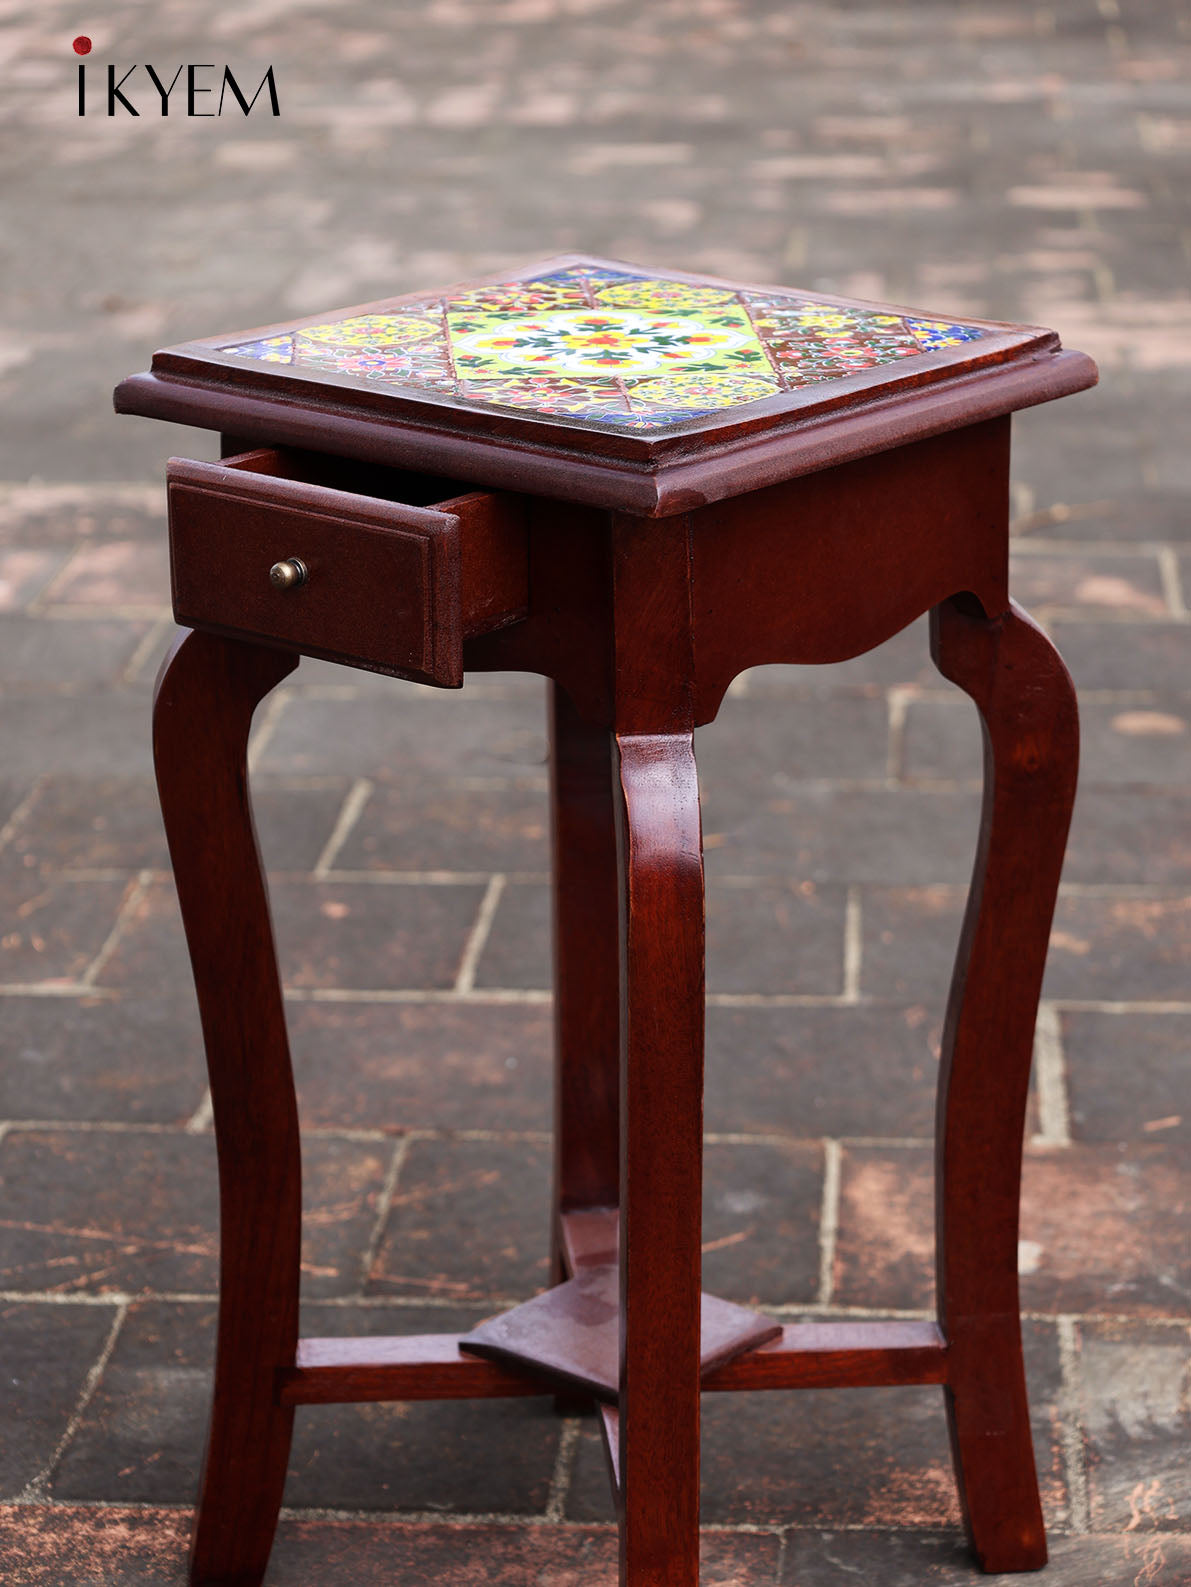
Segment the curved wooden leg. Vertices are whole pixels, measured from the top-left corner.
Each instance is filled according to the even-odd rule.
[[[977,857],[949,1000],[941,1061],[936,1170],[939,1320],[949,1343],[948,1407],[956,1474],[970,1540],[982,1567],[989,1572],[1031,1571],[1046,1563],[1047,1549],[1034,1463],[1021,1347],[1017,1261],[1021,1160],[1034,1024],[1077,776],[1078,716],[1072,681],[1049,639],[1020,608],[989,621],[963,596],[932,612],[932,652],[939,670],[973,697],[982,717],[985,746],[985,796]]]
[[[192,1544],[191,1580],[195,1587],[257,1587],[265,1572],[282,1497],[294,1412],[277,1404],[274,1381],[279,1368],[293,1365],[296,1350],[300,1241],[300,1155],[297,1112],[269,909],[248,796],[246,749],[252,716],[257,703],[298,664],[296,656],[196,632],[183,634],[162,668],[154,701],[154,750],[160,798],[195,979],[209,1070],[219,1165],[221,1217],[220,1302],[214,1397]]]
[[[704,998],[704,904],[699,805],[692,737],[688,734],[618,735],[618,844],[621,887],[621,1354],[620,1403],[621,1582],[627,1587],[698,1587],[702,1114]]]

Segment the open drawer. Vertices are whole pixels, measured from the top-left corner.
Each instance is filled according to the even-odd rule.
[[[463,640],[520,620],[527,610],[527,541],[522,497],[471,489],[455,482],[311,453],[261,449],[211,463],[171,458],[167,472],[173,605],[179,623],[258,639],[338,662],[445,687],[463,684]]]

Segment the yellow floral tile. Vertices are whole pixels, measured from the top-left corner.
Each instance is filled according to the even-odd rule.
[[[515,316],[448,311],[447,326],[455,367],[469,376],[540,373],[564,376],[607,376],[634,377],[672,371],[738,370],[753,365],[768,367],[765,351],[744,307],[729,302],[708,310],[657,311],[641,308],[570,309]]]

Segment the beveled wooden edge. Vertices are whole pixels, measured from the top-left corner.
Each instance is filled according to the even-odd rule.
[[[442,430],[324,402],[316,409],[281,395],[243,395],[223,383],[186,380],[148,373],[131,376],[116,389],[115,409],[265,441],[425,472],[437,472],[490,487],[524,492],[647,517],[666,516],[1054,399],[1095,385],[1098,373],[1092,360],[1078,351],[1044,352],[847,408],[769,429],[648,466],[609,456],[599,458],[506,437]]]
[[[936,1323],[921,1321],[825,1321],[784,1325],[780,1337],[708,1373],[702,1380],[702,1390],[712,1392],[772,1389],[867,1387],[943,1384],[947,1381],[948,1350],[944,1336]]]
[[[210,463],[179,457],[169,457],[166,469],[167,490],[181,484],[207,492],[217,491],[220,498],[274,507],[290,507],[308,516],[338,518],[348,513],[357,520],[385,530],[395,526],[428,532],[457,533],[461,524],[458,515],[438,507],[413,506],[372,495],[322,485],[296,477],[284,477],[255,468],[252,459],[263,454],[252,452]]]
[[[248,359],[224,349],[206,350],[183,344],[154,354],[152,372],[164,377],[213,382],[250,394],[279,395],[321,408],[335,391],[343,407],[398,422],[413,421],[466,435],[488,435],[556,447],[582,446],[598,455],[653,462],[700,447],[723,444],[742,435],[858,405],[872,396],[914,390],[1058,347],[1058,334],[1041,328],[1001,329],[974,343],[919,353],[913,358],[869,367],[838,378],[781,390],[748,403],[737,404],[650,431],[634,431],[595,419],[552,415],[487,403],[476,397],[458,400],[425,388],[368,386],[349,374],[321,371],[317,376],[295,367]]]
[[[557,1377],[513,1370],[485,1358],[460,1351],[458,1334],[349,1338],[308,1338],[300,1341],[295,1365],[278,1373],[278,1398],[283,1405],[543,1396],[557,1393]],[[705,1392],[725,1392],[946,1384],[949,1351],[942,1332],[932,1321],[826,1321],[785,1325],[778,1338],[707,1372],[701,1383]]]

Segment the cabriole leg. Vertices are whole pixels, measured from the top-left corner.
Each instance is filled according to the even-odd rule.
[[[932,654],[941,672],[972,696],[982,716],[985,750],[985,793],[978,853],[948,1004],[941,1063],[936,1162],[938,1293],[941,1325],[949,1343],[948,1409],[957,1479],[971,1545],[986,1572],[1036,1570],[1046,1562],[1047,1550],[1036,1476],[1021,1348],[1017,1262],[1022,1147],[1034,1024],[1077,776],[1079,719],[1071,679],[1050,640],[1018,607],[990,621],[968,597],[957,597],[932,612]]]
[[[698,1587],[701,1210],[704,993],[704,905],[699,804],[692,739],[687,735],[618,735],[617,815],[621,902],[621,1357],[620,1380],[621,1580],[624,1587]]]
[[[214,1396],[192,1543],[192,1587],[256,1587],[264,1576],[282,1497],[294,1412],[276,1403],[277,1369],[293,1365],[296,1350],[300,1243],[300,1156],[297,1112],[267,895],[250,809],[245,752],[256,705],[298,664],[296,656],[193,631],[182,635],[161,670],[154,705],[154,750],[160,799],[195,980],[209,1071],[220,1180],[220,1300]]]

